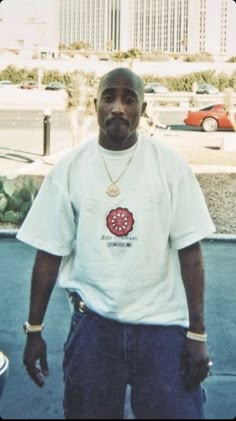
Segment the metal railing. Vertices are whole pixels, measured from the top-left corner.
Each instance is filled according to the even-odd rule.
[[[150,105],[150,103],[154,106],[167,106],[188,107],[192,106],[197,107],[202,107],[208,104],[219,103],[224,103],[224,93],[214,94],[195,94],[191,92],[170,92],[165,94],[145,94],[145,99]],[[236,93],[232,93],[232,99],[236,105]]]

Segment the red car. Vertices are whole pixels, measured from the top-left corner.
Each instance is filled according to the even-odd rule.
[[[38,87],[38,83],[36,81],[30,80],[28,81],[24,81],[20,84],[20,88],[23,89],[37,89]]]
[[[188,115],[184,120],[185,125],[200,127],[206,132],[213,132],[219,129],[233,129],[233,126],[229,119],[225,110],[224,109],[224,104],[212,104],[214,105],[209,105],[199,110],[193,111],[188,111]],[[234,118],[236,122],[236,105],[234,105]]]

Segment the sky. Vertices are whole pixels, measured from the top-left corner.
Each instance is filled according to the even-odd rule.
[[[28,17],[34,18],[38,22],[45,22],[51,26],[55,25],[55,5],[58,0],[3,0],[0,4],[0,18],[2,18],[1,27],[1,36],[4,36],[5,39],[18,39],[23,38],[25,34],[29,33],[27,26],[26,21]]]
[[[22,30],[25,25],[26,17],[31,16],[38,20],[49,21],[53,21],[55,18],[55,0],[3,0],[0,4],[0,15],[4,20],[6,19],[9,26],[9,30],[14,30],[16,25],[16,30]]]
[[[51,18],[51,13],[53,9],[56,0],[2,0],[0,7],[0,11],[1,15],[6,16],[11,19],[20,23],[28,13],[26,12],[31,12],[33,16],[37,16],[39,18]]]

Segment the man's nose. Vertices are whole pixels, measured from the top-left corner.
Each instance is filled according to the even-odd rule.
[[[119,100],[117,100],[114,105],[112,111],[113,114],[124,114],[124,107],[121,101]]]

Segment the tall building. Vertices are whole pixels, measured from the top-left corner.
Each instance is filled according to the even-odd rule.
[[[236,30],[236,3],[231,0],[60,0],[60,43],[69,45],[76,41],[83,41],[88,43],[92,49],[96,51],[119,50],[124,51],[134,47],[145,52],[150,52],[159,50],[167,52],[177,53],[184,52],[193,53],[205,51],[215,54],[236,54],[235,48]]]
[[[217,55],[236,55],[236,2],[232,0],[49,0],[8,0],[0,3],[0,48],[7,48],[48,52],[56,52],[60,43],[68,46],[76,42],[85,42],[93,51],[125,51],[134,48],[147,52],[160,51],[172,53],[196,53],[205,51]]]
[[[60,20],[60,39],[62,44],[69,45],[76,41],[83,41],[89,44],[93,50],[127,50],[131,48],[137,48],[143,51],[151,51],[158,50],[175,52],[181,50],[183,41],[187,36],[188,14],[188,0],[60,0],[60,7],[61,11]]]
[[[231,0],[129,0],[133,10],[129,13],[130,19],[129,31],[133,34],[128,38],[132,40],[129,48],[137,48],[143,51],[148,52],[159,50],[167,52],[177,53],[184,52],[189,53],[208,52],[213,54],[232,55],[236,54],[236,45],[235,41],[236,37],[236,3]]]
[[[234,1],[230,0],[189,0],[188,48],[188,52],[193,52],[191,53],[207,51],[213,54],[232,55],[236,54],[235,40],[236,38],[236,5]]]
[[[98,51],[111,50],[118,50],[122,49],[122,28],[121,24],[124,17],[125,8],[124,0],[60,0],[60,40],[61,44],[69,46],[74,42],[84,42],[88,44],[92,50]]]
[[[143,51],[148,52],[159,50],[169,52],[180,52],[186,48],[185,42],[188,32],[188,0],[133,0],[134,9],[133,12],[134,16],[133,33],[133,46]]]

